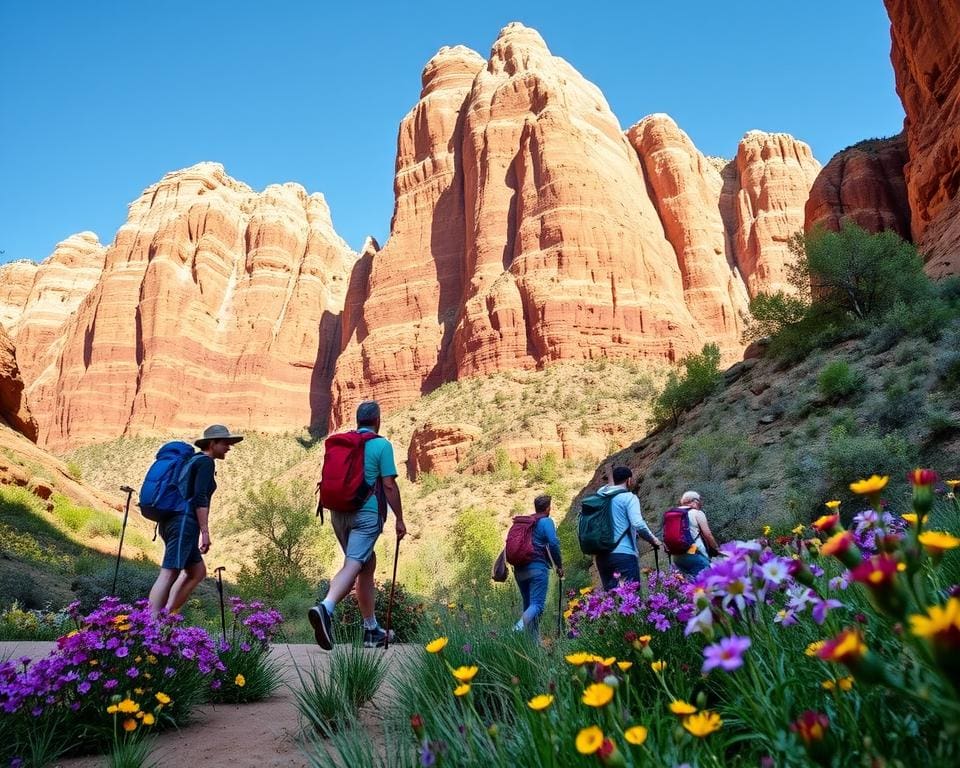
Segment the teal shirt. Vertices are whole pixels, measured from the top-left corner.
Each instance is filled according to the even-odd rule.
[[[364,467],[365,481],[372,486],[379,477],[396,477],[398,473],[396,468],[392,444],[386,438],[381,437],[368,441],[365,446]],[[377,496],[373,493],[361,509],[367,511],[378,512]],[[373,432],[368,427],[360,427],[357,432]]]

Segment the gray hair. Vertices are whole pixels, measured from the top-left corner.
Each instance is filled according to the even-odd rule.
[[[694,501],[701,501],[701,497],[699,493],[695,491],[686,491],[682,496],[680,501],[681,505],[687,505]]]

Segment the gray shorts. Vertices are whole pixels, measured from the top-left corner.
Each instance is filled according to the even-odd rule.
[[[333,511],[331,517],[333,529],[346,558],[352,559],[364,564],[369,560],[372,554],[377,540],[383,529],[383,525],[378,511],[362,509],[355,513],[344,513]]]

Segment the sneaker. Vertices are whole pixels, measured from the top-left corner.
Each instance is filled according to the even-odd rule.
[[[333,634],[332,630],[331,617],[324,605],[320,604],[309,609],[308,614],[308,619],[314,631],[316,643],[325,650],[333,650]]]
[[[526,629],[522,618],[516,622],[513,628],[514,632],[520,632]]]
[[[372,630],[365,629],[363,635],[363,648],[378,648],[383,647],[387,644],[388,634],[383,628],[379,627]],[[395,632],[391,629],[389,632],[389,642],[394,642]]]

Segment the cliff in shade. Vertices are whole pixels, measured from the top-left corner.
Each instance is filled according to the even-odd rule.
[[[891,22],[891,55],[898,93],[904,105],[908,161],[905,172],[913,238],[925,259],[927,272],[934,277],[960,273],[960,3],[941,0],[884,0]]]
[[[27,398],[40,426],[40,443],[54,449],[131,433],[178,430],[190,434],[209,422],[223,421],[235,429],[284,430],[325,423],[328,408],[329,368],[317,363],[339,347],[339,317],[354,255],[335,232],[322,194],[309,195],[297,184],[272,185],[259,194],[228,176],[219,164],[203,163],[165,176],[130,206],[128,218],[105,253],[102,275],[58,333],[62,340],[46,358],[38,348],[23,353],[38,358],[38,376],[28,382]],[[36,311],[29,303],[23,318]]]
[[[861,142],[838,153],[825,166],[813,184],[805,209],[805,231],[818,226],[837,232],[843,223],[850,222],[874,233],[890,229],[906,239],[911,239],[910,214],[904,172],[907,156],[906,137],[902,134],[894,138]]]
[[[4,423],[31,441],[37,441],[37,427],[23,398],[23,382],[17,364],[14,343],[0,325],[0,422]]]
[[[750,295],[782,287],[787,238],[803,226],[803,206],[819,167],[807,146],[783,134],[748,133],[740,143],[736,160],[720,170],[698,152],[686,135],[665,115],[651,116],[624,133],[599,90],[562,59],[552,56],[537,31],[513,23],[502,30],[487,60],[463,47],[441,49],[423,70],[421,98],[400,125],[395,184],[396,202],[389,241],[352,279],[347,304],[360,310],[343,328],[343,347],[333,380],[331,425],[347,423],[359,398],[376,396],[388,410],[410,402],[444,382],[471,375],[540,367],[555,361],[611,357],[674,360],[710,341],[718,343],[729,361],[741,353],[740,330]]]

